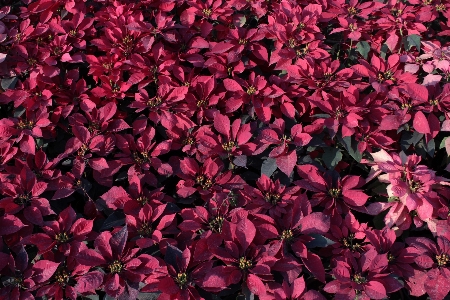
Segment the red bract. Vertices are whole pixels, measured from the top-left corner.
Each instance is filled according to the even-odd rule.
[[[31,244],[37,246],[40,254],[50,251],[56,246],[60,252],[67,256],[71,255],[79,251],[77,250],[80,246],[79,243],[83,242],[91,232],[93,227],[93,221],[82,218],[76,219],[76,213],[71,206],[61,212],[57,221],[53,221],[45,222],[42,230],[46,233],[38,233],[34,234],[24,241],[25,244]]]
[[[408,244],[416,250],[417,255],[414,260],[417,265],[422,269],[426,270],[427,276],[420,282],[421,286],[423,284],[425,290],[432,300],[442,300],[450,291],[450,286],[448,282],[448,279],[450,275],[450,270],[448,266],[450,261],[450,243],[445,237],[437,237],[437,244],[427,238],[420,237],[418,238],[407,238],[406,240]]]
[[[203,278],[212,267],[212,262],[207,262],[200,264],[195,264],[191,258],[191,252],[188,248],[183,251],[171,245],[168,245],[165,256],[165,260],[167,264],[167,274],[159,281],[158,290],[162,292],[162,295],[157,299],[187,299],[185,300],[203,299],[195,288],[195,285],[201,286],[203,282]],[[143,291],[149,290],[144,287]]]
[[[77,292],[82,294],[86,291],[81,287],[85,286],[85,279],[95,280],[95,277],[87,275],[88,276],[82,276],[89,271],[89,267],[78,264],[72,259],[67,259],[65,262],[61,263],[56,271],[50,279],[48,283],[38,289],[35,295],[39,297],[44,295],[50,299],[60,299],[67,298],[73,300],[77,299]],[[98,281],[89,283],[92,285],[100,284],[101,282]]]
[[[121,131],[131,127],[122,119],[113,119],[113,118],[117,111],[117,106],[115,103],[111,102],[99,108],[97,108],[95,104],[87,99],[80,103],[82,108],[85,112],[84,116],[83,114],[77,113],[72,114],[68,119],[71,126],[82,126],[87,128],[92,135],[96,135],[101,133],[104,134]]]
[[[276,222],[278,226],[278,240],[271,243],[271,250],[275,252],[279,251],[283,259],[285,259],[284,263],[288,263],[292,258],[289,257],[289,252],[294,253],[302,262],[309,272],[310,272],[320,281],[325,282],[325,271],[319,256],[307,249],[306,244],[314,240],[310,234],[324,234],[328,232],[330,228],[330,217],[320,212],[313,213],[311,207],[305,194],[303,194],[294,200],[290,210],[280,218],[276,218]],[[281,269],[279,271],[285,271]]]
[[[32,266],[28,261],[28,255],[23,246],[17,249],[14,256],[11,253],[8,258],[8,267],[2,271],[2,275],[4,276],[7,283],[4,287],[0,288],[0,296],[4,299],[34,299],[32,293],[39,285],[44,283],[52,277],[58,267],[59,263],[54,262],[47,260],[42,260],[36,261]]]
[[[362,254],[359,260],[350,255],[348,255],[336,261],[336,265],[333,269],[332,274],[336,279],[328,283],[324,288],[326,292],[335,294],[341,299],[353,299],[356,297],[363,299],[385,299],[389,293],[392,293],[402,288],[402,284],[385,272],[388,262],[386,255],[380,255],[374,250],[370,250]]]
[[[230,119],[226,116],[216,113],[214,116],[214,128],[220,135],[218,136],[211,131],[205,131],[203,135],[199,136],[200,143],[208,149],[200,149],[204,154],[209,155],[219,154],[222,157],[234,157],[244,155],[251,155],[257,146],[248,140],[250,140],[252,136],[251,129],[251,124],[242,124],[241,120],[237,119],[230,125]]]
[[[147,108],[150,110],[149,118],[154,122],[157,123],[160,121],[160,111],[166,111],[170,109],[176,109],[177,102],[178,102],[184,99],[188,90],[186,86],[171,88],[168,84],[164,84],[159,86],[156,93],[153,97],[149,96],[146,90],[142,90],[135,95],[135,101],[129,106],[132,108],[138,108],[137,113]],[[182,109],[177,111],[183,111],[187,109]]]
[[[240,108],[243,104],[247,104],[255,99],[259,97],[266,97],[271,93],[271,89],[267,85],[267,81],[261,76],[257,76],[253,71],[249,76],[248,80],[245,80],[238,77],[231,79],[224,79],[223,83],[226,90],[230,92],[232,96],[230,100],[228,100],[226,104],[226,108],[227,112],[232,112]]]
[[[184,232],[191,232],[194,234],[199,234],[207,240],[211,234],[220,234],[224,231],[223,226],[227,227],[231,219],[230,213],[227,210],[227,204],[223,202],[219,204],[218,202],[212,200],[208,202],[208,209],[201,206],[197,206],[192,209],[183,209],[180,214],[183,218],[183,221],[177,226]],[[206,257],[209,253],[202,253]]]
[[[423,222],[429,223],[429,227],[432,232],[436,232],[435,222],[432,219],[434,210],[440,208],[439,197],[432,187],[439,183],[447,185],[446,179],[436,176],[434,171],[429,170],[426,166],[417,164],[422,160],[418,156],[414,155],[406,157],[401,157],[395,154],[391,156],[384,150],[372,154],[376,165],[373,170],[379,173],[385,171],[386,175],[379,176],[380,180],[389,183],[387,189],[390,203],[377,203],[371,204],[368,208],[369,212],[373,214],[389,208],[389,211],[385,218],[387,226],[391,227],[395,224],[401,229],[406,230],[411,224],[411,217],[408,212],[417,211],[417,216],[413,220],[416,226],[422,226]]]
[[[235,29],[231,29],[228,34],[226,42],[218,43],[212,47],[211,52],[217,54],[227,52],[227,58],[228,62],[232,63],[238,61],[242,56],[242,54],[246,54],[246,52],[251,52],[256,58],[264,61],[268,61],[268,56],[267,49],[258,42],[263,39],[263,31],[256,29],[248,29],[240,27]]]
[[[214,191],[230,190],[234,188],[240,188],[244,183],[239,176],[233,175],[231,171],[222,172],[224,166],[221,160],[208,158],[201,167],[200,167],[195,159],[189,158],[184,158],[180,163],[181,173],[177,175],[184,180],[179,181],[177,188],[177,194],[180,196],[185,198],[190,196],[197,191],[198,191],[204,200],[208,199]]]
[[[166,205],[159,205],[154,209],[149,205],[145,205],[139,212],[137,218],[131,215],[126,215],[126,222],[131,236],[138,237],[135,240],[137,245],[141,248],[147,248],[155,244],[160,243],[163,237],[163,233],[168,232],[168,228],[174,223],[175,214],[163,214],[166,207]]]
[[[325,96],[323,100],[311,100],[311,103],[320,108],[321,111],[326,113],[330,116],[325,119],[319,119],[313,123],[316,126],[324,124],[330,130],[332,134],[336,134],[341,128],[342,137],[352,136],[355,132],[355,130],[363,119],[362,115],[366,113],[364,108],[357,104],[357,99],[359,99],[359,92],[354,86],[350,86],[348,90],[341,93],[339,98]]]
[[[327,299],[323,295],[316,291],[312,290],[307,291],[306,286],[305,280],[304,280],[303,276],[294,280],[290,286],[285,280],[281,286],[279,285],[269,283],[270,289],[267,296],[260,296],[260,299],[265,300],[273,299],[280,300],[288,299],[323,300]]]
[[[7,235],[12,234],[18,231],[22,228],[24,227],[24,225],[21,220],[13,215],[9,215],[8,214],[0,216],[0,236],[4,236]]]
[[[297,162],[297,155],[295,150],[289,150],[289,144],[294,145],[297,147],[305,146],[310,142],[312,138],[309,134],[303,132],[302,124],[297,124],[292,127],[290,131],[290,135],[285,135],[285,122],[281,119],[277,119],[274,123],[270,125],[271,129],[263,129],[258,139],[259,141],[257,149],[252,155],[256,155],[261,153],[271,145],[277,145],[269,154],[269,157],[275,158],[279,169],[284,173],[289,176],[293,170]]]
[[[155,175],[149,172],[150,168],[156,169],[159,174],[164,174],[168,175],[172,173],[172,169],[170,165],[161,161],[157,156],[167,153],[170,149],[171,140],[167,140],[158,144],[153,141],[155,134],[155,130],[152,126],[145,130],[137,140],[131,134],[121,135],[117,135],[117,147],[123,151],[115,156],[119,159],[122,165],[132,164],[128,171],[128,176],[130,177],[134,175],[144,176],[144,181],[154,186],[157,186]]]
[[[378,57],[374,55],[372,56],[370,64],[364,60],[360,60],[361,64],[356,65],[352,66],[355,73],[363,77],[369,77],[369,82],[376,91],[380,93],[388,93],[388,88],[396,84],[405,83],[413,83],[417,80],[415,76],[408,72],[404,73],[400,70],[398,70],[399,60],[399,56],[395,54],[391,54],[387,59],[387,61],[383,61]]]
[[[214,77],[199,76],[192,81],[192,91],[191,93],[186,94],[186,102],[190,109],[187,113],[190,117],[195,111],[197,115],[196,119],[198,124],[201,124],[204,119],[212,120],[216,109],[214,108],[219,102],[223,97],[225,93],[224,91],[218,92]]]
[[[16,176],[11,183],[4,182],[0,187],[2,194],[7,197],[0,200],[0,208],[4,209],[5,212],[9,214],[17,214],[22,211],[24,217],[30,222],[35,225],[41,226],[44,224],[43,217],[54,213],[47,199],[39,197],[47,188],[47,183],[41,181],[37,181],[36,176],[30,170],[23,168],[20,173],[20,176]]]
[[[342,256],[349,254],[355,257],[359,257],[361,252],[363,252],[370,246],[365,243],[365,235],[367,228],[367,224],[360,224],[352,213],[348,213],[345,217],[343,221],[339,223],[337,222],[332,222],[328,235],[335,243],[332,244],[332,252],[336,254],[340,254]]]
[[[112,297],[118,297],[124,294],[130,297],[135,297],[137,290],[135,283],[143,281],[146,276],[152,272],[160,268],[159,262],[155,258],[145,254],[137,255],[139,249],[130,247],[127,243],[128,232],[127,227],[125,227],[113,234],[108,231],[102,232],[96,239],[94,243],[96,250],[90,249],[84,250],[77,255],[77,261],[81,264],[86,266],[95,267],[99,266],[104,268],[105,273],[96,271],[92,271],[84,275],[86,279],[85,283],[90,285],[83,287],[83,291],[93,291],[102,284],[107,294]],[[93,285],[95,281],[96,285]]]
[[[441,0],[275,0],[133,0],[2,0],[0,16],[0,298],[8,300],[107,298],[130,300],[145,298],[178,299],[353,299],[449,298],[449,291],[450,187],[450,2]]]
[[[92,153],[96,153],[104,155],[112,150],[108,146],[106,138],[102,135],[93,135],[87,127],[75,125],[76,126],[72,126],[72,131],[76,137],[71,138],[66,145],[65,153],[58,158],[62,159],[70,155],[74,155],[73,163],[75,171],[80,174],[83,173],[87,163],[93,170],[100,171],[109,167],[109,166],[104,157],[93,157]]]
[[[289,211],[296,198],[296,194],[300,189],[297,187],[286,187],[280,184],[279,180],[274,182],[264,174],[256,181],[257,188],[255,188],[245,185],[243,195],[249,200],[245,208],[254,213],[269,213],[274,218],[278,218]]]
[[[269,270],[271,266],[275,263],[276,259],[267,254],[264,246],[258,246],[252,243],[255,237],[256,229],[251,221],[243,216],[231,230],[234,231],[233,240],[229,240],[224,242],[225,247],[212,249],[211,250],[217,258],[226,263],[226,266],[221,266],[213,268],[205,277],[203,285],[206,288],[212,288],[216,290],[223,290],[226,286],[242,282],[253,293],[257,295],[266,295],[266,289],[262,280],[271,280],[272,276]]]
[[[417,272],[412,265],[417,254],[413,248],[409,247],[405,247],[405,244],[400,242],[395,242],[396,238],[394,230],[386,228],[382,230],[365,230],[366,238],[371,244],[365,246],[375,250],[380,254],[387,254],[388,262],[388,266],[387,270],[404,278],[408,287],[411,291],[411,294],[418,294],[414,292],[421,289],[414,284],[415,275]]]
[[[304,189],[315,193],[311,199],[313,207],[320,204],[320,205],[325,207],[325,212],[330,213],[334,217],[340,218],[338,216],[349,212],[349,209],[353,209],[357,211],[365,211],[364,205],[369,197],[364,191],[356,188],[363,186],[365,182],[359,176],[346,176],[342,179],[333,175],[332,172],[328,172],[322,175],[316,167],[311,165],[302,165],[298,167],[299,176],[306,179],[294,182],[297,185]]]

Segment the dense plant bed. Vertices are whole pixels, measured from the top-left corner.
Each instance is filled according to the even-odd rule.
[[[276,1],[250,0],[2,0],[0,18],[0,300],[59,299],[302,299],[309,300],[422,299],[449,300],[450,284],[450,138],[450,2],[437,0],[372,1],[342,0]]]

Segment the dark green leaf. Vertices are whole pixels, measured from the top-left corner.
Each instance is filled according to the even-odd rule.
[[[15,86],[18,80],[17,77],[13,77],[9,78],[5,78],[1,80],[1,86],[4,90],[13,89],[14,89]]]
[[[415,46],[420,53],[421,42],[421,38],[419,35],[413,34],[414,35],[409,35],[406,40],[407,42],[407,50],[410,50],[412,46]]]
[[[155,300],[159,297],[160,293],[139,293],[137,299],[140,300]]]
[[[426,146],[426,148],[427,152],[430,157],[433,157],[435,152],[435,143],[434,139],[431,139]]]
[[[247,300],[254,300],[254,294],[248,289],[247,285],[244,285],[242,289],[242,293],[243,293],[245,297],[244,299]]]
[[[84,296],[80,298],[84,300],[85,299],[95,300],[99,300],[100,299],[99,295],[86,295],[88,296]]]
[[[234,158],[233,162],[236,166],[243,167],[245,168],[247,164],[247,156],[245,155],[241,155]]]
[[[243,179],[247,181],[255,181],[259,179],[260,175],[259,175],[256,173],[251,171],[247,171],[245,172],[240,175],[242,178]]]
[[[180,271],[179,268],[179,264],[181,263],[182,259],[182,251],[178,248],[170,244],[167,245],[166,253],[164,259],[165,262],[169,265],[173,266],[177,271],[177,272]]]
[[[115,182],[127,180],[128,178],[128,176],[127,171],[124,171],[118,174],[116,179],[114,180]]]
[[[338,138],[348,152],[352,158],[356,160],[359,163],[361,161],[362,157],[362,155],[358,149],[357,145],[358,145],[357,141],[353,138],[350,136],[344,137],[346,138],[341,138],[339,135]]]
[[[384,219],[386,215],[388,212],[388,210],[386,210],[373,217],[373,221],[375,228],[380,230],[384,228],[385,227],[385,223]]]
[[[365,59],[367,60],[368,56],[369,53],[371,48],[370,47],[369,43],[365,41],[361,41],[357,43],[356,47],[356,51],[360,53],[364,58]]]
[[[15,118],[19,118],[25,111],[26,110],[25,107],[19,106],[20,107],[15,108],[14,112],[14,116]]]
[[[328,118],[332,117],[328,114],[316,114],[311,117],[320,118]]]
[[[123,212],[119,211],[114,211],[112,214],[107,217],[107,218],[103,223],[100,229],[100,231],[104,231],[112,228],[117,226],[121,226],[125,224],[125,216]]]
[[[420,141],[423,136],[424,135],[415,131],[414,132],[404,131],[402,134],[401,141],[400,139],[401,146],[403,151],[407,151],[408,149],[411,145],[415,145]]]
[[[447,138],[450,138],[448,137],[444,137],[440,144],[439,149],[441,149],[445,148],[445,142]]]
[[[385,61],[386,58],[386,55],[389,49],[389,47],[385,44],[384,43],[381,47],[380,52],[381,59],[382,57]]]
[[[311,234],[309,235],[315,239],[311,241],[306,244],[306,247],[309,248],[321,248],[326,247],[330,245],[333,245],[335,242],[319,234]]]
[[[408,157],[404,151],[401,151],[399,154],[400,157],[403,164],[406,164]]]
[[[323,160],[327,168],[331,170],[332,169],[342,160],[342,154],[339,148],[326,148],[322,157]]]
[[[269,177],[272,175],[277,168],[276,160],[273,158],[267,158],[263,163],[261,167],[261,174],[264,174]]]
[[[68,15],[68,11],[64,9],[62,9],[61,12],[61,19],[63,19]]]

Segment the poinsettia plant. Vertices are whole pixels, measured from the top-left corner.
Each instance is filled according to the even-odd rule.
[[[227,0],[114,0],[3,0],[0,9],[0,299],[121,299],[269,300],[294,299],[418,299],[445,300],[450,294],[450,4],[441,0]]]

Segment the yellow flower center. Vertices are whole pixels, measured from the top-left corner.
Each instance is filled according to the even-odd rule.
[[[235,142],[233,141],[228,141],[230,142],[226,142],[222,144],[222,148],[226,151],[228,152],[232,151],[235,146]]]
[[[439,104],[439,100],[437,99],[433,99],[429,100],[429,103],[434,106],[435,106]]]
[[[367,279],[360,274],[355,274],[353,277],[353,281],[357,283],[358,284],[362,284],[367,282]]]
[[[148,153],[144,151],[145,152],[134,152],[133,154],[133,158],[136,163],[140,165],[145,163],[148,162],[149,162],[149,158]]]
[[[145,196],[141,196],[137,198],[136,201],[142,205],[142,206],[146,204],[147,202],[148,204],[149,199]]]
[[[208,17],[212,14],[212,10],[210,9],[203,9],[202,11],[205,16]]]
[[[251,95],[255,94],[257,90],[256,89],[254,86],[250,86],[247,90],[247,94],[250,95]]]
[[[253,264],[251,260],[247,260],[245,257],[241,257],[239,260],[239,267],[241,270],[245,270],[251,267]]]
[[[92,122],[94,123],[90,123],[88,129],[89,132],[92,133],[99,130],[100,129],[100,125],[96,122]]]
[[[355,235],[352,233],[348,235],[348,237],[342,239],[341,242],[344,246],[345,247],[353,251],[357,250],[361,248],[361,244],[354,242],[355,238]]]
[[[29,65],[34,67],[35,65],[36,67],[37,61],[37,60],[33,58],[29,58],[27,61]]]
[[[151,235],[153,232],[153,230],[150,223],[146,222],[147,223],[142,223],[141,227],[139,228],[137,232],[142,236],[151,236]]]
[[[89,149],[87,145],[83,144],[82,145],[78,151],[77,150],[77,155],[80,156],[84,156],[88,150]]]
[[[152,108],[157,106],[161,104],[162,103],[162,99],[160,97],[156,97],[153,99],[149,99],[146,103],[146,105]]]
[[[238,41],[238,42],[240,45],[244,45],[248,43],[248,39],[246,39],[240,38]]]
[[[55,235],[55,240],[60,243],[67,243],[65,242],[69,241],[69,237],[67,233],[65,232],[61,232],[63,233],[59,233]]]
[[[284,230],[281,235],[281,240],[284,240],[288,242],[292,240],[293,238],[293,234],[292,230],[288,229],[290,230]]]
[[[357,13],[357,9],[354,7],[348,7],[347,10],[350,15],[356,15]]]
[[[175,279],[175,281],[179,286],[182,290],[187,285],[188,279],[187,274],[185,273],[178,273]]]
[[[387,254],[388,262],[391,262],[395,260],[395,256],[390,253]]]
[[[217,216],[209,222],[209,226],[211,230],[212,231],[217,233],[221,233],[222,229],[223,221],[224,223],[224,218],[221,216]]]
[[[341,189],[335,188],[333,188],[328,191],[329,195],[333,198],[337,198],[339,197],[341,193]]]
[[[438,266],[445,266],[450,260],[449,256],[446,254],[440,254],[442,255],[437,255],[436,258]]]
[[[109,271],[110,269],[110,273],[116,274],[114,273],[119,273],[123,270],[124,266],[123,263],[117,260],[116,260],[108,266]]]
[[[25,205],[29,203],[30,202],[30,198],[29,195],[25,194],[21,194],[13,201],[18,205]]]
[[[189,145],[187,144],[192,145],[195,143],[195,142],[193,138],[192,137],[188,137],[184,139],[183,142],[184,145]]]
[[[204,99],[200,99],[202,100],[198,100],[196,103],[197,107],[206,107],[208,103],[208,101]]]
[[[19,129],[27,129],[32,130],[34,126],[34,122],[32,121],[25,121],[21,120],[17,125]]]
[[[444,4],[437,4],[435,7],[435,8],[437,12],[441,12],[446,10],[446,8]]]
[[[68,282],[70,278],[70,277],[66,270],[63,269],[63,270],[58,271],[55,275],[55,279],[58,284],[62,286],[65,286]]]
[[[421,188],[422,184],[421,182],[412,180],[409,183],[409,187],[411,191],[412,192],[414,193]]]

